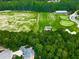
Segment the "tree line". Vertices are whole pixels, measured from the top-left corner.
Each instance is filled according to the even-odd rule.
[[[57,3],[51,2],[49,3],[44,1],[42,2],[38,1],[40,2],[33,0],[29,0],[25,1],[27,0],[21,1],[22,0],[18,1],[17,0],[15,1],[6,1],[2,2],[4,1],[0,2],[0,10],[26,10],[33,11],[37,11],[42,12],[40,11],[47,12],[52,12],[57,10],[61,10],[74,11],[79,9],[79,2],[77,1],[62,1]]]

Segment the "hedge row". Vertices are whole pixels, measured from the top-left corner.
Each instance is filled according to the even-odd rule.
[[[28,2],[24,1],[9,1],[7,2],[0,2],[0,10],[26,10],[39,11],[46,11],[50,12],[58,10],[63,10],[74,11],[79,9],[79,2],[62,2],[56,3],[50,2],[52,3],[43,2],[39,2],[35,1],[37,2],[33,1],[35,2],[31,1]]]

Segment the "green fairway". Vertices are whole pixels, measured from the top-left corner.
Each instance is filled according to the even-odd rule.
[[[39,26],[40,30],[43,30],[45,26],[52,26],[52,31],[55,31],[61,28],[64,29],[68,28],[72,31],[79,31],[78,30],[76,23],[72,22],[69,18],[69,15],[60,14],[50,13],[46,12],[48,13],[39,13]],[[75,29],[76,29],[77,30],[75,30]]]
[[[4,12],[0,12],[0,23],[1,27],[0,25],[0,30],[3,30],[4,32],[4,30],[12,32],[24,32],[35,31],[35,32],[39,30],[39,31],[43,31],[45,26],[52,26],[52,31],[55,31],[61,28],[65,29],[66,28],[70,28],[73,32],[74,28],[72,28],[74,25],[77,30],[76,24],[74,22],[70,21],[68,17],[70,17],[68,15],[60,14],[51,13],[47,12],[39,12],[41,13],[37,12],[31,12],[21,11],[23,12],[17,11],[7,11],[9,12],[6,11]]]

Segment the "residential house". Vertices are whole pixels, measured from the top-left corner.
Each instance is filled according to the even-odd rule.
[[[60,2],[60,0],[48,0],[48,2]]]

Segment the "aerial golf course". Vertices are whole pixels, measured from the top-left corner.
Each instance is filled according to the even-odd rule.
[[[79,0],[0,0],[0,59],[27,59],[25,58],[32,59],[79,59]],[[26,49],[29,48],[31,49]],[[30,53],[31,52],[33,53]]]
[[[41,59],[77,59],[79,58],[78,54],[79,56],[79,31],[78,24],[75,22],[70,20],[70,15],[72,14],[58,14],[54,12],[40,12],[24,11],[0,11],[0,45],[4,47],[8,48],[14,51],[18,50],[20,46],[27,45],[29,45],[33,47],[35,52],[35,59],[39,59],[39,56],[41,56]],[[45,31],[45,26],[51,26],[51,31]],[[75,32],[75,34],[71,34],[71,32]],[[69,31],[66,30],[68,29]],[[19,59],[21,58],[16,58]]]
[[[58,14],[54,12],[50,13],[51,12],[38,12],[24,11],[1,11],[0,14],[0,23],[1,27],[0,25],[0,30],[4,31],[15,32],[30,32],[31,31],[36,32],[40,31],[40,32],[44,30],[45,26],[51,26],[52,27],[52,31],[55,31],[62,28],[63,30],[68,29],[72,30],[70,31],[74,31],[78,32],[79,30],[76,23],[72,21],[71,21],[69,17],[70,17],[70,15],[64,14]]]

